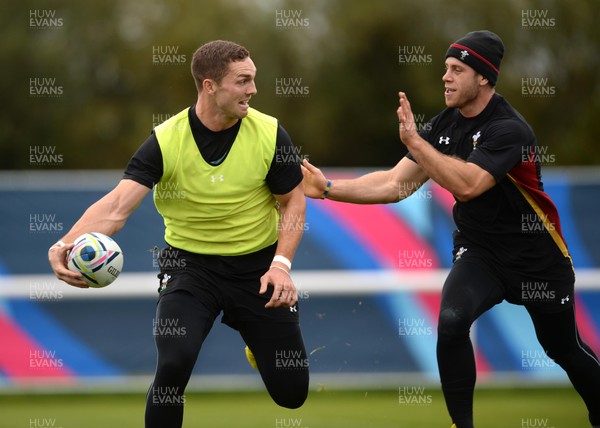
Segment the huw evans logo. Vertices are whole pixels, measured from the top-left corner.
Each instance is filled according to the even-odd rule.
[[[291,428],[289,427],[298,428],[310,428],[306,425],[302,423],[302,418],[276,418],[274,428]]]
[[[428,65],[432,63],[432,55],[425,52],[425,46],[421,45],[399,45],[398,52],[398,60],[400,65]]]
[[[542,165],[552,165],[556,163],[556,155],[549,152],[549,146],[544,146],[533,145],[522,147],[521,152],[521,162],[534,165],[538,163]]]
[[[48,9],[29,9],[29,27],[33,29],[41,29],[45,30],[52,29],[61,29],[64,23],[63,18],[57,16],[57,11]]]
[[[152,118],[152,128],[154,128],[162,123],[167,121],[169,119],[174,116],[173,114],[169,113],[153,113]]]
[[[291,10],[281,9],[275,11],[275,25],[277,28],[288,29],[304,29],[310,27],[309,18],[302,16],[304,11],[300,10]]]
[[[275,93],[277,97],[305,97],[309,96],[310,91],[309,86],[303,84],[303,79],[300,77],[280,77],[275,79]]]
[[[62,165],[63,161],[63,155],[58,153],[57,154],[56,146],[29,146],[29,160],[30,165],[47,166],[53,166]]]
[[[53,98],[62,97],[64,92],[63,86],[57,84],[57,79],[53,77],[31,77],[29,80],[29,96],[36,98]]]
[[[433,261],[431,257],[427,257],[425,250],[400,250],[398,254],[398,258],[399,262],[398,267],[401,269],[410,269],[425,268],[429,268],[433,267]]]
[[[523,77],[522,79],[521,92],[522,96],[530,98],[533,97],[538,97],[542,98],[547,97],[552,97],[556,95],[556,87],[549,84],[549,78],[531,77]]]
[[[538,350],[521,350],[521,368],[524,370],[549,369],[553,369],[557,367],[557,364],[550,358],[549,358],[545,352]]]
[[[521,22],[522,28],[531,29],[554,29],[556,25],[556,19],[549,16],[549,10],[545,9],[536,9],[532,10],[526,9],[521,10]]]
[[[29,285],[29,296],[30,300],[49,301],[57,301],[62,300],[63,296],[62,289],[56,283],[43,281],[42,282],[36,281],[32,281]]]
[[[525,302],[530,303],[537,302],[535,303],[546,302],[552,302],[556,301],[556,291],[549,289],[549,282],[528,281],[521,283],[521,299]]]
[[[431,394],[427,394],[425,387],[401,386],[399,389],[399,405],[410,405],[427,406],[433,404],[433,398]]]
[[[169,45],[162,46],[160,45],[154,45],[152,48],[152,56],[153,64],[158,65],[182,65],[186,64],[187,59],[186,55],[179,52],[180,48],[179,46]]]
[[[183,394],[179,387],[173,386],[161,386],[159,387],[152,387],[151,393],[152,401],[152,405],[169,406],[179,406],[185,404],[186,400],[185,394]]]
[[[427,121],[425,116],[426,115],[421,113],[421,114],[417,113],[413,114],[415,130],[420,133],[420,132],[424,132],[431,131],[432,127],[432,126],[431,122]]]
[[[29,418],[29,423],[28,428],[63,428],[61,424],[59,426],[56,418],[37,417],[35,418]]]
[[[433,333],[433,328],[426,324],[426,320],[423,318],[399,318],[399,336],[431,336]]]
[[[549,419],[547,418],[522,418],[519,427],[522,428],[555,428],[553,424],[551,426]]]
[[[186,190],[181,189],[178,182],[161,182],[156,183],[154,187],[155,199],[166,200],[177,200],[181,201],[186,199]]]
[[[552,232],[556,231],[556,226],[548,215],[543,212],[541,216],[536,213],[530,213],[526,214],[521,214],[521,233],[541,233]]]
[[[40,350],[36,349],[34,350],[30,350],[29,355],[29,367],[33,369],[52,368],[61,368],[65,365],[62,358],[57,358],[57,354],[55,350]]]
[[[59,233],[64,231],[64,227],[62,222],[57,221],[56,214],[44,213],[29,213],[29,232],[34,233]]]
[[[309,362],[307,358],[303,358],[303,353],[299,350],[276,350],[275,355],[275,369],[300,369],[309,367]]]
[[[172,337],[185,337],[187,333],[186,327],[180,325],[180,320],[177,318],[157,318],[153,320],[153,336]]]

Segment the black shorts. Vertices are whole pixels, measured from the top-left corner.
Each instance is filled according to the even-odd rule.
[[[462,241],[456,244],[453,251],[454,269],[474,262],[487,273],[486,279],[479,276],[467,279],[466,281],[485,281],[487,286],[495,284],[500,288],[503,299],[513,304],[522,305],[540,312],[550,313],[559,312],[573,305],[574,301],[574,290],[575,276],[571,261],[568,257],[562,257],[551,264],[537,270],[533,269],[528,272],[523,272],[506,265],[497,259],[489,250]],[[475,288],[478,284],[470,284]]]
[[[276,243],[266,248],[250,254],[237,256],[223,256],[198,254],[168,246],[160,251],[157,258],[160,269],[159,280],[159,292],[160,296],[179,290],[185,290],[196,297],[215,318],[223,310],[222,322],[237,330],[238,323],[259,322],[282,322],[299,323],[299,311],[297,303],[294,307],[264,308],[274,292],[271,285],[264,294],[259,294],[260,279],[268,270],[274,256]]]

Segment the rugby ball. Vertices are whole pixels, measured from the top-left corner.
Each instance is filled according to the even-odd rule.
[[[123,254],[121,249],[117,243],[110,237],[101,233],[94,232],[83,234],[75,240],[74,246],[69,253],[67,259],[67,266],[72,271],[81,273],[90,287],[101,288],[111,284],[119,275],[122,269],[123,263]]]

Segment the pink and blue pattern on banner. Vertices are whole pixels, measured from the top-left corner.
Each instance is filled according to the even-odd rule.
[[[152,375],[155,365],[155,349],[152,329],[158,284],[151,249],[162,244],[162,223],[149,198],[144,201],[115,238],[128,260],[125,273],[146,272],[152,280],[139,286],[149,291],[141,297],[114,296],[76,299],[60,297],[65,285],[52,278],[47,262],[47,248],[58,239],[59,235],[26,233],[31,212],[51,212],[67,226],[105,191],[20,191],[16,189],[0,191],[4,239],[11,244],[11,251],[0,252],[0,384],[26,385],[32,382],[75,384],[82,378],[118,378],[122,376]],[[446,191],[430,181],[404,202],[384,205],[357,205],[319,200],[307,200],[307,226],[294,261],[294,272],[428,272],[451,267],[453,221],[451,213],[454,198]],[[338,295],[316,293],[301,302],[301,321],[307,349],[319,351],[311,355],[311,370],[315,373],[333,373],[408,372],[422,374],[434,381],[438,380],[435,347],[441,281],[436,288],[390,290]],[[522,379],[566,381],[562,370],[546,357],[538,344],[526,310],[503,302],[481,317],[473,327],[472,336],[475,346],[479,380],[515,373]],[[553,173],[545,180],[546,189],[559,209],[564,235],[578,272],[600,267],[600,233],[596,214],[600,209],[600,180],[587,182],[573,181],[566,175]],[[243,344],[235,332],[216,323],[203,348],[195,374],[252,374],[243,356]],[[600,283],[578,289],[576,296],[577,319],[581,336],[596,352],[600,354]],[[31,275],[46,275],[52,282],[31,280],[19,296],[2,294],[2,284],[17,276],[27,278]],[[331,178],[357,176],[356,170],[331,173]]]

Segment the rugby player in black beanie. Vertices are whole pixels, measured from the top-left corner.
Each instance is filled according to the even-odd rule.
[[[467,35],[451,44],[446,53],[446,58],[453,57],[462,61],[486,78],[491,85],[495,87],[500,69],[500,65],[504,52],[504,46],[502,40],[495,33],[485,30],[469,32]]]
[[[587,407],[589,420],[594,428],[600,427],[600,363],[591,348],[582,341],[577,328],[574,304],[574,273],[572,261],[562,231],[558,211],[543,187],[538,146],[534,132],[524,118],[495,89],[504,52],[502,40],[491,31],[474,31],[451,44],[445,58],[446,71],[443,76],[445,108],[418,131],[408,98],[404,92],[399,93],[400,106],[397,110],[400,127],[400,139],[410,152],[391,169],[371,173],[352,179],[328,180],[320,170],[304,160],[304,192],[308,197],[363,204],[393,203],[404,200],[431,179],[454,195],[453,216],[457,227],[453,234],[453,265],[443,286],[438,322],[437,359],[443,393],[454,428],[473,428],[473,397],[476,380],[475,358],[470,336],[471,325],[480,315],[504,300],[524,307],[531,319],[539,342],[550,358],[565,370]],[[535,290],[535,284],[544,284],[544,295]]]

